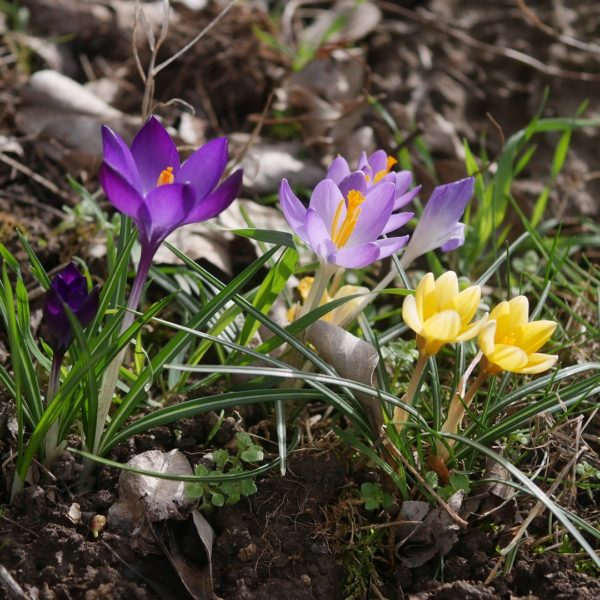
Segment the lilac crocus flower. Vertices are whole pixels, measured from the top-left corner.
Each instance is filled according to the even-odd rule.
[[[406,266],[419,256],[440,247],[445,252],[453,250],[460,246],[464,243],[464,223],[458,222],[474,192],[474,177],[469,177],[458,181],[436,187],[427,203],[401,259],[402,264]]]
[[[240,191],[243,171],[239,170],[218,185],[227,164],[227,138],[218,138],[209,142],[194,152],[182,165],[176,146],[166,130],[153,115],[139,131],[129,148],[119,135],[106,126],[102,128],[104,159],[99,175],[100,182],[108,198],[118,211],[131,217],[136,223],[142,248],[142,259],[152,258],[159,246],[169,234],[182,225],[203,221],[216,216],[229,206]]]
[[[409,191],[412,181],[412,173],[406,170],[395,172],[390,171],[398,161],[383,150],[377,150],[368,157],[365,152],[362,152],[358,162],[357,170],[363,173],[368,187],[375,186],[383,182],[390,182],[396,185],[396,197],[393,209],[395,211],[411,202],[420,192],[421,186],[417,186]],[[343,190],[345,181],[347,181],[352,172],[345,158],[338,156],[330,165],[326,177],[333,180]]]
[[[403,213],[400,219],[393,218],[392,212],[396,201],[396,186],[389,181],[369,186],[363,172],[350,173],[338,186],[332,178],[321,181],[313,191],[308,210],[293,193],[286,179],[282,181],[279,194],[282,210],[291,227],[312,249],[320,258],[328,263],[347,268],[362,268],[381,258],[387,257],[402,248],[406,243],[408,236],[379,239],[381,235],[395,230],[411,218],[412,213]]]
[[[79,321],[82,327],[86,327],[92,320],[98,311],[99,301],[99,291],[97,287],[88,292],[87,281],[74,263],[70,263],[53,277],[50,287],[44,296],[43,307],[43,315],[47,331],[48,343],[54,352],[55,356],[63,356],[73,339],[73,331],[65,309],[66,305]]]

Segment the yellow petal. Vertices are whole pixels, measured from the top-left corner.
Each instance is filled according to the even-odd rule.
[[[479,346],[483,354],[486,356],[493,353],[495,345],[495,341],[496,321],[490,319],[480,332],[478,340]]]
[[[435,291],[437,303],[436,310],[443,310],[452,308],[450,304],[453,298],[458,294],[459,290],[457,277],[455,272],[451,271],[447,271],[438,278],[435,283]]]
[[[510,309],[509,304],[507,301],[503,301],[494,307],[491,311],[489,316],[490,320],[498,321],[500,318],[510,315]]]
[[[451,342],[455,341],[456,337],[461,331],[461,322],[460,317],[456,311],[451,310],[447,310],[436,314],[425,321],[421,335],[429,340],[437,340],[445,342]]]
[[[521,295],[512,299],[508,302],[510,310],[512,327],[516,327],[524,325],[528,322],[529,316],[529,306],[527,297]]]
[[[467,325],[475,315],[481,299],[481,290],[480,286],[476,285],[467,288],[454,297],[452,301],[452,308],[458,312],[461,318],[463,325]]]
[[[361,298],[355,298],[347,302],[326,315],[330,319],[327,319],[335,324],[343,323],[356,309],[362,300]],[[334,299],[344,298],[345,297],[363,293],[368,293],[369,289],[365,287],[349,285],[343,285],[334,296]]]
[[[297,285],[297,289],[303,301],[305,301],[308,297],[309,293],[314,281],[314,277],[303,277]]]
[[[525,352],[529,354],[536,351],[544,345],[549,339],[557,326],[557,322],[546,320],[541,320],[523,324],[517,331],[517,343]]]
[[[410,295],[405,297],[402,307],[402,317],[407,326],[418,334],[422,332],[423,326],[417,307],[417,302],[414,296]]]
[[[486,324],[488,320],[488,316],[487,314],[481,319],[471,324],[466,327],[463,326],[459,334],[456,338],[456,342],[461,342],[469,340],[477,336]]]
[[[427,318],[435,313],[437,309],[435,302],[435,282],[433,273],[427,273],[420,281],[416,288],[415,295],[416,303],[420,321],[422,322]]]
[[[502,344],[496,344],[493,352],[486,356],[489,362],[494,364],[501,368],[502,370],[514,372],[524,367],[528,364],[528,357],[526,353],[518,347]]]
[[[529,355],[527,365],[515,371],[521,374],[538,374],[551,368],[557,361],[559,356],[539,353],[534,353]]]

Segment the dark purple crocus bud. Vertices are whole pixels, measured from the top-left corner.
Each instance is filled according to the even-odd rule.
[[[73,331],[64,307],[65,304],[78,319],[82,327],[86,327],[92,320],[98,311],[99,303],[99,291],[97,287],[88,292],[86,279],[73,262],[71,263],[55,275],[51,282],[51,286],[45,295],[43,305],[43,315],[46,326],[48,343],[56,354],[64,354],[73,340]]]

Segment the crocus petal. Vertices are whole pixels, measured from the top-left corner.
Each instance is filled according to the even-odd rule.
[[[523,350],[515,346],[503,344],[496,344],[493,352],[487,355],[486,356],[487,360],[504,370],[513,372],[524,367],[528,364],[528,356]]]
[[[410,295],[405,297],[402,307],[402,318],[408,327],[418,334],[423,330],[423,325],[418,312],[416,300],[414,296]]]
[[[380,248],[379,259],[385,258],[393,254],[403,248],[409,239],[408,235],[402,236],[375,240],[374,243]]]
[[[387,153],[383,150],[377,150],[371,154],[371,155],[368,159],[368,163],[372,170],[375,175],[382,170],[387,170],[388,163],[387,162],[388,157]]]
[[[526,366],[518,369],[516,372],[523,374],[537,374],[545,371],[554,366],[558,359],[558,355],[551,355],[540,353],[533,353],[528,356],[528,362]]]
[[[460,317],[456,311],[451,310],[447,310],[435,314],[423,323],[423,330],[421,335],[427,339],[443,341],[444,342],[451,342],[455,340],[461,329],[461,324]]]
[[[419,313],[419,319],[423,322],[435,313],[438,310],[435,284],[435,280],[432,273],[427,273],[420,281],[415,291],[415,296]]]
[[[305,220],[305,227],[307,239],[310,246],[316,254],[324,258],[328,258],[331,253],[335,251],[335,247],[331,239],[328,231],[321,217],[315,209],[309,208],[306,213]]]
[[[141,193],[141,184],[138,170],[130,150],[120,136],[106,125],[103,125],[101,130],[102,136],[104,161],[123,176],[137,191]]]
[[[219,181],[223,173],[227,163],[228,149],[227,139],[223,137],[212,140],[201,147],[192,154],[183,164],[175,177],[175,182],[180,183],[190,182],[195,191],[198,199],[203,198],[209,194]]]
[[[368,243],[362,245],[351,247],[346,247],[330,255],[329,260],[338,265],[347,268],[362,268],[367,266],[379,258],[380,250],[376,243]]]
[[[456,182],[436,187],[424,210],[422,215],[418,222],[410,242],[402,259],[404,265],[408,264],[417,257],[423,254],[441,246],[454,239],[460,239],[462,230],[458,221],[462,215],[467,204],[473,193],[474,179],[470,177]]]
[[[175,229],[185,222],[186,217],[194,206],[195,196],[193,188],[186,184],[173,183],[154,188],[145,199],[143,216],[146,223],[146,231],[151,246],[158,245]],[[143,211],[141,209],[140,217]]]
[[[481,290],[480,286],[476,285],[467,288],[454,297],[451,304],[448,308],[452,308],[458,312],[464,325],[469,323],[474,316],[481,300]]]
[[[92,289],[83,302],[76,314],[83,328],[85,328],[93,319],[98,311],[99,305],[99,289],[97,286]]]
[[[393,209],[394,211],[398,210],[412,201],[420,192],[422,186],[417,186],[412,190],[408,192],[398,195],[398,184],[396,184],[397,196]]]
[[[357,168],[366,172],[368,172],[364,170],[366,169],[370,172],[367,174],[372,174],[372,171],[370,166],[369,165],[369,160],[368,160],[366,152],[362,151],[360,155]]]
[[[479,334],[478,341],[479,346],[483,354],[486,356],[490,355],[494,351],[495,343],[496,321],[490,319],[482,329]]]
[[[98,177],[102,187],[108,199],[119,212],[136,219],[140,207],[143,203],[142,197],[139,193],[124,176],[106,163],[103,163],[100,169]]]
[[[486,324],[488,319],[487,313],[482,319],[471,324],[462,330],[460,334],[456,336],[455,341],[458,342],[462,342],[467,341],[479,335],[481,331]]]
[[[137,166],[140,177],[142,191],[145,195],[155,188],[159,177],[163,170],[172,167],[175,175],[179,169],[179,157],[177,149],[169,134],[156,117],[151,116],[132,141],[131,152]]]
[[[401,213],[392,214],[383,230],[383,234],[387,234],[401,228],[403,226],[415,215],[411,212],[403,212]]]
[[[465,225],[462,223],[458,223],[454,231],[448,233],[449,240],[440,246],[440,249],[444,252],[449,252],[454,250],[463,245],[465,240]]]
[[[349,166],[347,162],[343,157],[338,155],[333,161],[330,166],[325,177],[332,180],[338,185],[344,178],[350,174],[350,170]]]
[[[78,289],[85,292],[87,289],[85,279],[77,267],[73,262],[71,262],[59,272],[51,283],[52,286],[65,286],[65,291],[68,291],[70,286],[76,285]]]
[[[195,195],[194,205],[184,220],[184,224],[201,222],[212,218],[218,215],[226,209],[238,195],[242,185],[243,171],[240,169],[233,173],[225,180],[211,193],[206,197],[200,199]]]
[[[311,196],[309,208],[317,212],[328,231],[330,231],[335,214],[343,197],[337,185],[331,179],[325,179],[316,186]],[[344,214],[340,215],[339,223],[341,223],[345,217],[345,206],[341,207]]]
[[[448,271],[444,273],[436,280],[435,284],[437,303],[437,309],[439,310],[452,309],[452,299],[458,295],[459,289],[457,276],[454,271]]]
[[[517,330],[517,344],[528,354],[534,353],[548,341],[557,327],[557,322],[546,320],[541,320],[523,324]]]
[[[396,191],[397,197],[404,195],[410,186],[412,182],[413,177],[411,172],[407,170],[405,170],[394,173],[395,177]]]
[[[515,297],[508,301],[508,305],[510,312],[510,318],[512,326],[515,328],[519,326],[524,325],[528,322],[529,314],[529,303],[527,297],[523,295]]]
[[[354,229],[347,242],[348,247],[360,245],[376,240],[382,233],[390,217],[395,197],[395,186],[389,182],[372,188],[360,206],[361,211]]]
[[[347,198],[349,192],[353,190],[359,191],[361,194],[366,195],[367,191],[367,184],[364,172],[360,171],[350,173],[350,174],[341,181],[338,186],[341,193],[344,198]]]
[[[508,301],[502,301],[491,310],[490,315],[490,320],[498,320],[501,318],[505,317],[510,314],[510,307]]]
[[[306,235],[304,221],[305,223],[306,209],[299,199],[293,193],[287,180],[283,179],[280,185],[279,194],[280,206],[285,217],[292,229],[306,242],[308,242]]]

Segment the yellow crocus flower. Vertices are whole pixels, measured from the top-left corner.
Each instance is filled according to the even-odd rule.
[[[426,274],[418,284],[414,296],[407,296],[403,302],[402,315],[405,322],[417,335],[417,345],[422,355],[429,356],[436,354],[444,344],[462,342],[476,337],[487,321],[487,317],[475,322],[471,323],[479,305],[481,297],[481,288],[477,284],[459,292],[457,275],[452,271],[448,271],[435,280],[433,273]]]
[[[529,308],[528,301],[525,296],[518,296],[508,301],[501,302],[490,313],[489,321],[479,335],[479,346],[485,358],[482,365],[487,372],[491,374],[506,371],[523,374],[536,374],[548,370],[556,363],[558,356],[540,353],[536,352],[549,340],[558,323],[548,320],[543,320],[528,322]]]

